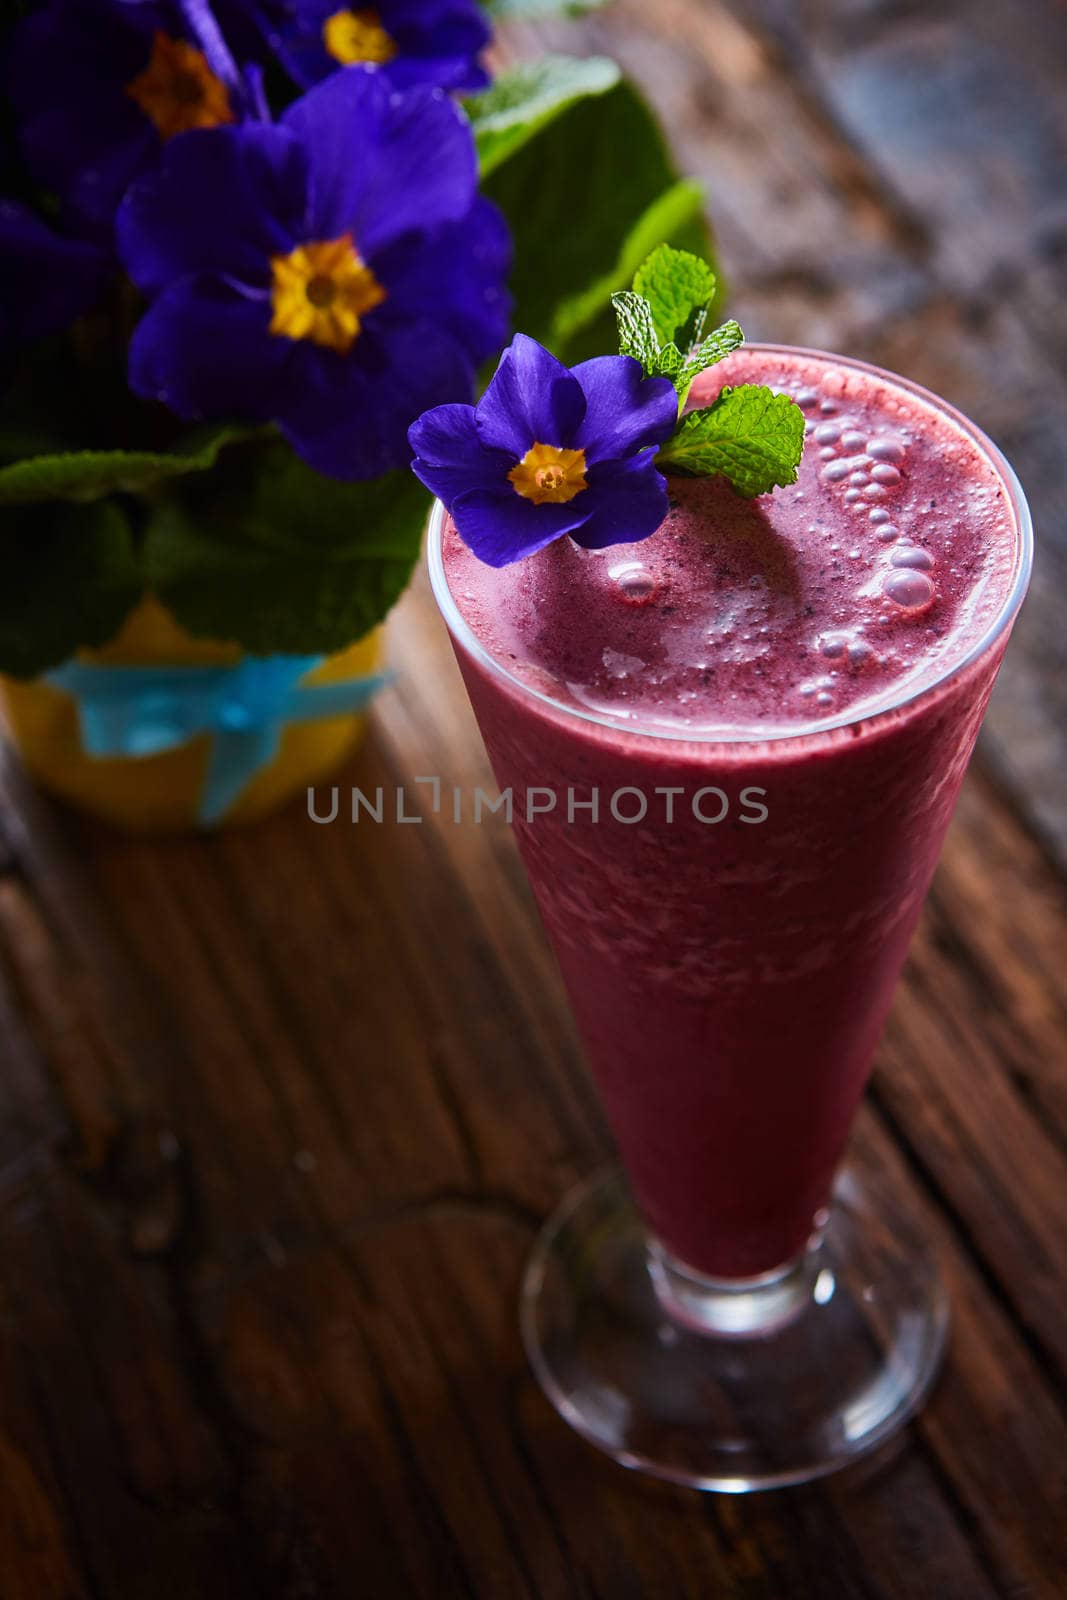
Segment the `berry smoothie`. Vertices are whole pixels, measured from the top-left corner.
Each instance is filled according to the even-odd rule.
[[[747,502],[721,480],[670,480],[672,513],[657,533],[643,542],[589,553],[565,538],[501,571],[479,563],[445,519],[433,563],[465,680],[500,787],[512,791],[518,842],[632,1186],[652,1233],[681,1264],[714,1277],[739,1278],[771,1271],[801,1252],[829,1192],[1022,593],[1021,514],[1009,468],[970,424],[924,393],[862,365],[800,351],[747,346],[696,383],[692,404],[709,403],[723,383],[762,383],[791,394],[807,415],[807,440],[796,486]]]

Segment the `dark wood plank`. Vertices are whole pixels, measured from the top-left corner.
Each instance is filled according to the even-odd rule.
[[[125,1191],[58,1158],[57,1113],[31,1039],[27,1038],[5,985],[0,995],[6,1061],[32,1074],[38,1141],[18,1168],[7,1165],[0,1207],[0,1251],[4,1284],[0,1330],[0,1460],[6,1520],[0,1529],[3,1593],[32,1595],[149,1594],[182,1597],[221,1584],[237,1597],[256,1593],[257,1550],[251,1546],[242,1560],[232,1538],[231,1463],[201,1404],[189,1351],[182,1349],[167,1274],[137,1263],[125,1237]],[[132,1205],[141,1198],[133,1184]]]
[[[943,858],[932,904],[934,926],[952,958],[968,966],[979,1025],[1020,1095],[1030,1103],[1050,1138],[1062,1146],[1067,1135],[1067,902],[1062,879],[1051,869],[1047,855],[1033,838],[1018,828],[1001,792],[977,771],[962,793],[951,843]],[[1016,1017],[1025,1017],[1025,1028],[1015,1026]]]

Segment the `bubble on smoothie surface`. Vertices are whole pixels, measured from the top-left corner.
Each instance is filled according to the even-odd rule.
[[[902,546],[892,552],[890,559],[892,566],[902,568],[910,568],[928,571],[934,567],[935,563],[933,556],[925,549],[913,546]]]
[[[884,596],[906,611],[916,611],[928,607],[937,596],[934,582],[922,572],[903,568],[894,570],[886,579],[883,588]]]
[[[887,437],[869,439],[866,445],[866,452],[877,462],[897,465],[904,460],[905,452],[904,447],[897,438]]]
[[[819,652],[836,666],[852,668],[867,665],[874,658],[874,649],[856,630],[841,629],[825,633],[817,640]]]
[[[609,568],[609,575],[616,585],[620,598],[630,605],[643,605],[650,601],[656,593],[657,585],[655,577],[641,561],[626,561]]]

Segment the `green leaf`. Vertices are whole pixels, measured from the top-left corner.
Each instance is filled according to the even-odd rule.
[[[608,0],[481,0],[489,15],[500,21],[516,18],[547,17],[555,15],[577,16],[605,4]]]
[[[694,325],[697,318],[701,321],[716,293],[715,273],[700,256],[662,244],[640,266],[634,276],[633,289],[649,301],[660,343],[675,342],[684,350],[699,337],[700,329]]]
[[[677,383],[678,378],[683,366],[683,357],[675,344],[669,343],[661,348],[656,354],[650,372],[655,375],[667,376]]]
[[[247,430],[221,427],[200,433],[169,453],[127,452],[122,450],[69,452],[31,456],[0,468],[0,506],[59,500],[94,501],[119,492],[136,493],[148,490],[173,477],[210,470],[224,445],[247,435]]]
[[[342,483],[320,476],[298,459],[284,442],[277,441],[222,466],[207,479],[189,479],[157,506],[146,536],[146,566],[150,585],[192,634],[234,640],[253,653],[334,651],[354,641],[383,619],[406,586],[419,553],[430,499],[412,474],[400,471],[366,483]]]
[[[789,397],[761,386],[747,385],[725,389],[711,406],[688,413],[657,459],[665,469],[698,476],[726,475],[740,495],[749,498],[795,482],[804,440],[804,415]]]
[[[642,296],[629,292],[622,292],[612,296],[618,327],[619,352],[638,360],[647,373],[652,370],[659,354],[659,345],[649,303]]]
[[[637,220],[623,242],[619,254],[603,274],[578,293],[567,296],[557,305],[552,321],[550,340],[553,348],[567,349],[571,359],[602,353],[612,342],[610,299],[615,292],[628,291],[635,269],[665,235],[681,238],[710,253],[710,239],[704,216],[705,194],[700,185],[690,180],[679,180],[658,196]]]
[[[488,89],[467,99],[464,106],[474,132],[483,179],[576,101],[605,93],[621,80],[618,65],[606,58],[573,58],[561,56],[546,56],[532,63],[523,63],[501,74]]]
[[[639,361],[648,376],[668,376],[675,385],[680,409],[684,404],[694,378],[729,354],[744,342],[744,334],[735,320],[728,321],[683,355],[674,341],[660,345],[651,305],[643,295],[631,291],[615,294],[612,298],[617,320],[620,352]]]
[[[511,285],[515,300],[514,325],[553,348],[562,359],[573,361],[611,349],[615,333],[610,294],[629,287],[630,276],[651,249],[665,238],[691,249],[708,251],[708,233],[700,217],[701,192],[694,184],[680,184],[655,117],[634,86],[623,80],[602,94],[576,100],[490,172],[484,190],[502,209],[512,230],[516,255]]]
[[[679,396],[680,405],[684,405],[693,381],[701,373],[716,364],[742,345],[744,341],[744,335],[739,323],[730,319],[690,349],[688,355],[677,371],[674,379]]]
[[[116,501],[101,500],[85,505],[62,503],[2,509],[0,519],[4,567],[3,606],[0,610],[0,668],[16,677],[32,677],[62,662],[80,648],[104,645],[112,638],[143,591],[143,576],[133,535],[121,506]]]

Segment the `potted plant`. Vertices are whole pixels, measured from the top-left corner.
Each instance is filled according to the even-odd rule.
[[[490,14],[474,0],[380,0],[375,10],[315,0],[38,0],[24,5],[3,42],[12,152],[0,182],[0,504],[7,567],[0,607],[0,669],[9,730],[29,769],[44,785],[130,828],[245,821],[322,776],[358,739],[364,705],[382,680],[377,629],[410,578],[429,500],[408,469],[407,426],[432,404],[468,401],[516,321],[568,360],[601,345],[603,306],[660,240],[707,249],[698,187],[677,177],[650,110],[609,60],[550,57],[489,76]]]

